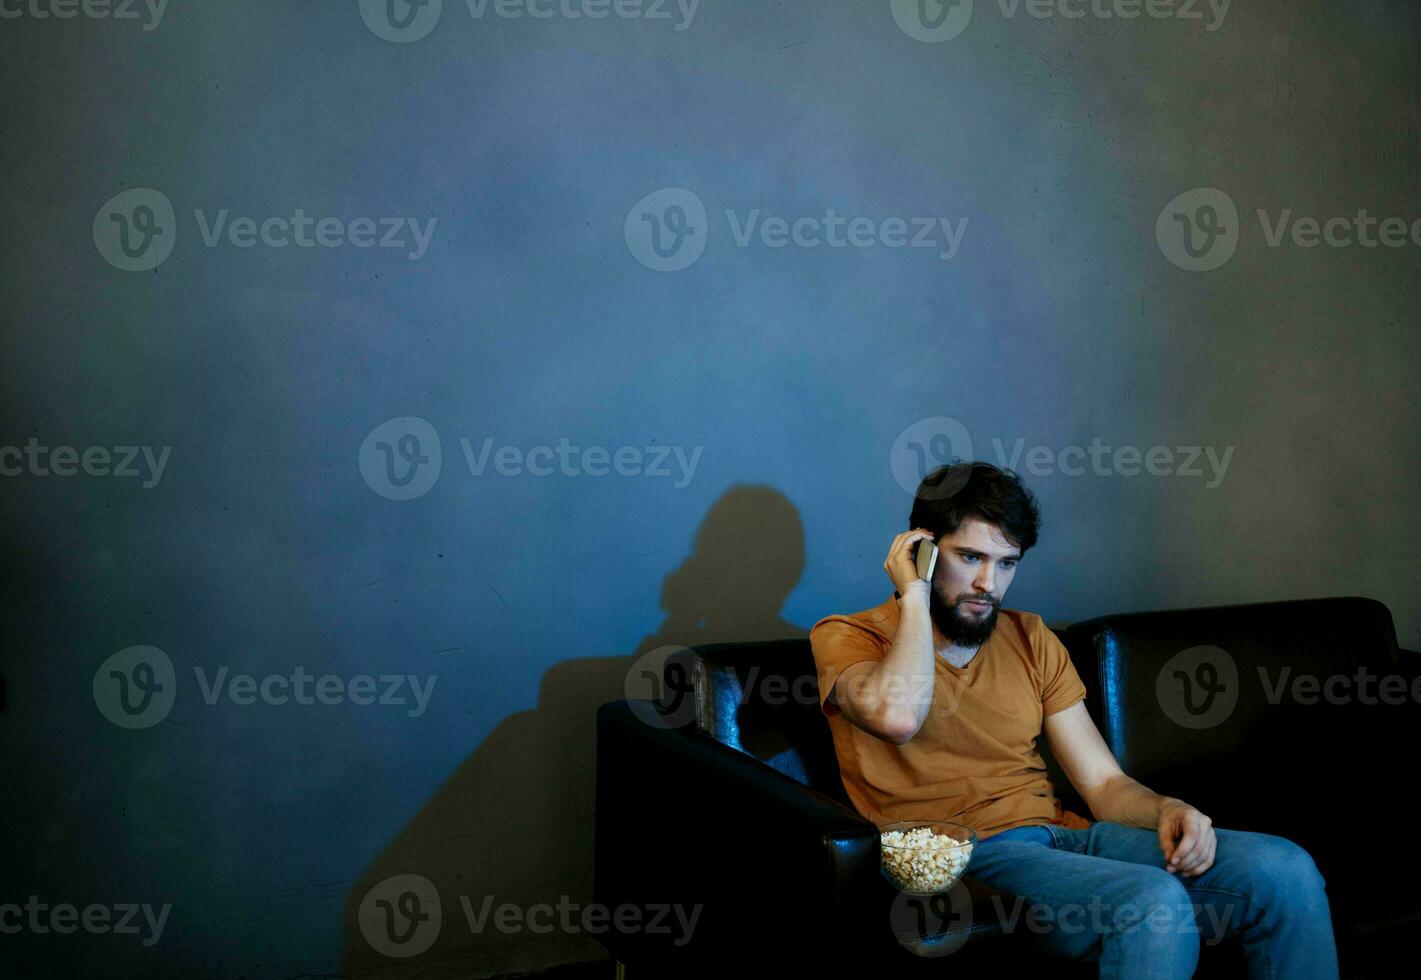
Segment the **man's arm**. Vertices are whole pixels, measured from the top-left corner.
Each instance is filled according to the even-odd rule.
[[[1176,798],[1159,795],[1124,773],[1087,712],[1083,701],[1044,718],[1042,727],[1053,755],[1096,819],[1158,832],[1168,870],[1196,876],[1212,865],[1216,840],[1210,819],[1192,806]]]
[[[900,602],[900,627],[890,649],[880,661],[851,664],[841,672],[835,684],[834,695],[843,713],[853,724],[880,739],[902,745],[915,736],[931,707],[933,674],[931,658],[924,669],[922,650],[925,646],[929,659],[932,655],[930,626],[918,626],[917,619],[927,620],[927,597],[924,590],[911,586]],[[929,638],[923,639],[917,634],[926,628]],[[917,584],[926,588],[926,581]]]
[[[898,744],[909,742],[921,727],[932,705],[935,656],[930,615],[930,583],[918,578],[912,547],[920,540],[931,541],[932,533],[924,529],[913,529],[895,536],[883,566],[900,594],[898,628],[888,651],[876,664],[853,664],[840,674],[833,692],[846,717],[859,727],[878,738]]]

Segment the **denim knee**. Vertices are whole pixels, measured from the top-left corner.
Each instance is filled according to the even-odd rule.
[[[1255,834],[1257,839],[1249,849],[1249,859],[1251,889],[1254,899],[1264,906],[1277,902],[1301,902],[1305,904],[1325,890],[1325,881],[1309,851],[1285,837],[1266,834]]]
[[[1122,905],[1113,916],[1112,929],[1114,935],[1105,937],[1107,945],[1114,945],[1116,950],[1114,966],[1128,976],[1144,976],[1145,964],[1152,971],[1149,975],[1168,979],[1192,977],[1197,966],[1201,945],[1190,896],[1184,885],[1163,869],[1141,867],[1122,894]]]
[[[1192,919],[1192,900],[1185,886],[1170,873],[1160,869],[1142,867],[1132,875],[1127,898],[1113,916],[1114,928],[1118,931],[1128,931],[1132,929],[1165,930],[1174,933],[1194,934],[1192,924],[1184,919]]]

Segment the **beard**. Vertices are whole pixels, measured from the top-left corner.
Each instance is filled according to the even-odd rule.
[[[998,605],[994,600],[989,611],[978,616],[960,611],[958,603],[945,601],[934,586],[930,594],[930,616],[939,631],[952,642],[960,646],[970,648],[979,646],[991,636],[997,623]]]

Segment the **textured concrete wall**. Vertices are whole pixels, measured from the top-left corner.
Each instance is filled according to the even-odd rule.
[[[880,564],[923,464],[961,454],[1015,466],[1041,498],[1047,523],[1007,602],[1059,622],[1114,611],[1358,593],[1389,604],[1403,646],[1420,647],[1416,367],[1421,259],[1417,8],[1410,2],[1121,3],[785,3],[441,5],[366,3],[183,2],[130,8],[139,18],[56,17],[53,0],[0,0],[4,184],[0,184],[3,446],[6,703],[0,721],[7,901],[171,905],[158,941],[91,930],[0,935],[22,961],[133,975],[264,977],[412,969],[478,975],[600,955],[587,931],[472,931],[459,903],[590,902],[593,709],[623,694],[633,659],[670,643],[801,634],[820,615],[875,605],[891,590]],[[358,929],[358,908],[396,875],[420,875],[439,890],[445,923],[420,958],[389,959]],[[674,861],[675,827],[647,827]]]

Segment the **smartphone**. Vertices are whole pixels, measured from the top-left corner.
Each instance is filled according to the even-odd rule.
[[[931,582],[938,555],[938,548],[933,542],[927,539],[921,539],[915,546],[915,556],[917,571],[920,579]]]

